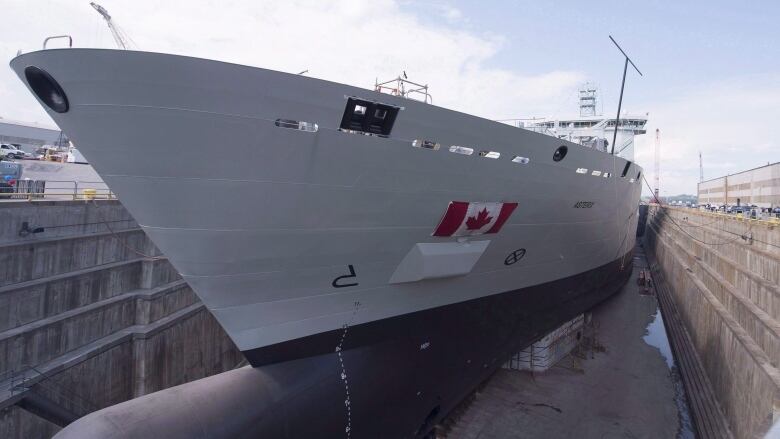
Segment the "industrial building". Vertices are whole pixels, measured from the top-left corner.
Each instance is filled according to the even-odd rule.
[[[7,119],[0,117],[0,143],[13,144],[28,152],[32,152],[36,148],[45,145],[54,145],[59,146],[68,144],[68,139],[57,126],[49,126],[32,122],[24,122]]]
[[[741,172],[705,181],[698,184],[698,199],[700,204],[727,205],[736,205],[749,204],[761,207],[780,207],[780,162],[777,162]]]

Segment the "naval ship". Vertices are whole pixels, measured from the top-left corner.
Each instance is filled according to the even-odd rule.
[[[426,97],[418,101],[397,88],[370,90],[293,74],[185,56],[134,51],[71,48],[45,50],[19,55],[10,62],[14,71],[122,201],[127,209],[206,305],[255,369],[262,369],[268,385],[255,397],[268,407],[253,429],[234,433],[238,437],[341,437],[374,438],[426,437],[444,416],[514,353],[617,291],[630,275],[642,169],[630,160],[596,147],[435,106]]]

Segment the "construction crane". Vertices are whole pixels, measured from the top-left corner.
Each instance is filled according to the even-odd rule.
[[[97,3],[90,2],[90,4],[105,20],[118,47],[124,50],[136,45],[132,41],[123,30],[112,21],[112,18],[106,9]]]
[[[660,129],[656,129],[655,146],[654,171],[654,191],[656,200],[660,200],[660,193],[659,189],[660,185]]]
[[[700,182],[703,182],[704,180],[703,166],[702,155],[701,151],[699,151],[699,160]]]

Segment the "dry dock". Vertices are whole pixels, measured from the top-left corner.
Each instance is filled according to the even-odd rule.
[[[687,358],[700,363],[703,378],[711,384],[713,396],[702,400],[714,399],[722,412],[723,420],[736,438],[762,437],[769,427],[780,420],[780,288],[780,223],[747,219],[732,215],[707,213],[691,209],[651,207],[646,234],[648,251],[657,263],[653,269],[662,279],[693,348]],[[702,417],[707,417],[709,410],[701,410]]]
[[[650,207],[645,229],[644,249],[638,249],[633,277],[622,291],[593,310],[595,345],[604,349],[581,348],[548,372],[539,374],[500,370],[440,428],[440,436],[451,438],[580,437],[584,438],[641,437],[762,438],[780,417],[780,222],[751,220],[734,215],[716,214],[691,209]],[[636,270],[646,266],[653,281],[653,297],[637,294]]]
[[[636,248],[632,278],[618,294],[591,310],[593,320],[582,329],[582,341],[573,353],[547,372],[498,371],[436,429],[439,437],[463,438],[584,437],[758,438],[780,417],[780,225],[690,210],[650,208],[643,245]],[[118,201],[49,201],[46,197],[34,201],[12,200],[0,204],[0,438],[47,438],[74,419],[95,410],[165,388],[236,368],[245,360],[185,282],[148,239]],[[654,281],[651,288],[636,285],[640,271]],[[40,172],[58,172],[53,167]]]
[[[635,283],[639,270],[648,267],[642,249],[637,247],[632,278],[620,292],[592,310],[592,325],[585,330],[585,343],[547,372],[539,373],[501,369],[478,392],[465,410],[450,421],[451,425],[442,429],[442,436],[452,439],[529,438],[601,438],[624,437],[647,438],[693,438],[693,433],[685,396],[666,336],[655,295]]]

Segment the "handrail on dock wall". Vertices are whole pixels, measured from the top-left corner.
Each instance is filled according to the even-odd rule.
[[[769,219],[757,219],[747,217],[740,213],[734,214],[719,212],[714,212],[703,210],[693,209],[682,207],[662,206],[671,209],[681,212],[692,212],[697,214],[708,215],[712,217],[719,218],[729,219],[742,222],[747,222],[761,224],[769,226],[775,226],[780,225],[780,214],[770,214]]]
[[[0,201],[12,199],[15,200],[25,199],[28,201],[46,199],[94,200],[99,199],[113,200],[118,198],[104,181],[46,180],[20,180],[13,186],[14,192],[0,192]],[[39,186],[34,183],[45,183]]]

